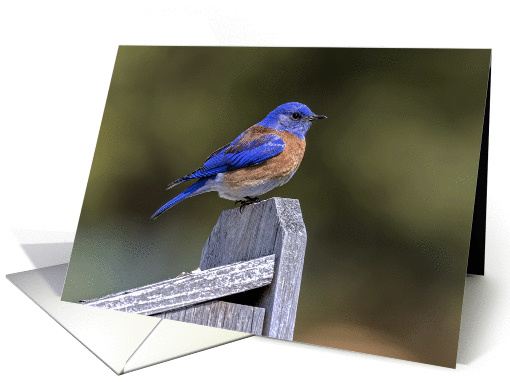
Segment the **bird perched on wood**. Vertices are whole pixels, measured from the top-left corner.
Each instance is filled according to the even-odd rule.
[[[217,191],[220,197],[241,203],[241,212],[246,205],[258,202],[259,196],[289,181],[296,171],[303,157],[306,143],[305,136],[314,121],[327,116],[314,114],[306,105],[296,102],[291,102],[279,106],[271,112],[260,122],[247,129],[232,142],[214,151],[199,169],[171,183],[167,189],[171,188],[182,182],[198,179],[194,184],[164,205],[152,215],[153,219],[183,200],[206,192]]]

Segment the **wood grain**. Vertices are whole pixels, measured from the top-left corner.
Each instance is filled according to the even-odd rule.
[[[265,309],[257,307],[250,306],[220,301],[212,301],[172,311],[155,314],[153,316],[165,319],[169,319],[214,327],[260,335],[262,332]]]
[[[266,256],[270,254],[275,254],[275,274],[273,282],[265,287],[230,297],[226,301],[265,308],[265,313],[263,335],[281,339],[292,340],[295,323],[301,280],[306,244],[306,231],[301,212],[299,201],[292,199],[272,198],[265,201],[246,206],[242,214],[236,209],[223,211],[203,249],[200,268],[207,269],[241,261],[247,261]]]
[[[228,295],[262,287],[271,283],[274,274],[275,256],[271,255],[264,257],[225,265],[180,277],[110,295],[101,298],[81,302],[85,305],[105,308],[128,312],[150,315],[220,298]]]

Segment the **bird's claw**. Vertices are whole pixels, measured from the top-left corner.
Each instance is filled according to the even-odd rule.
[[[240,209],[240,213],[242,213],[245,207],[248,205],[260,202],[260,199],[257,197],[252,197],[246,196],[245,199],[236,201],[235,204],[236,205],[238,204],[236,203],[241,203]]]

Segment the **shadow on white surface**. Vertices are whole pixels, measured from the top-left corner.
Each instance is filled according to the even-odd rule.
[[[67,267],[72,249],[73,243],[42,243],[38,244],[21,244],[21,247],[34,266],[38,269],[62,264],[65,267],[64,276],[67,272]],[[56,279],[49,273],[41,273],[41,277],[43,277],[52,291],[59,299],[62,294],[64,284],[64,280]]]
[[[495,320],[497,305],[497,289],[492,279],[487,276],[479,276],[469,275],[466,279],[460,333],[457,359],[457,363],[466,365],[471,363],[492,349],[496,344],[492,343],[489,335],[492,324]]]
[[[32,263],[37,268],[41,268],[54,265],[67,263],[69,262],[73,246],[73,242],[65,242],[63,243],[49,243],[27,244],[20,244],[23,250]]]

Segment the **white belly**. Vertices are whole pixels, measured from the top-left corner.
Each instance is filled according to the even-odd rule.
[[[284,178],[276,180],[271,180],[255,185],[249,185],[245,187],[237,187],[234,189],[224,184],[222,180],[224,174],[218,174],[215,179],[207,183],[207,187],[209,191],[217,191],[220,197],[225,199],[237,201],[237,200],[241,200],[248,196],[251,197],[257,197],[266,193],[277,187],[287,183],[294,174],[294,172]]]

